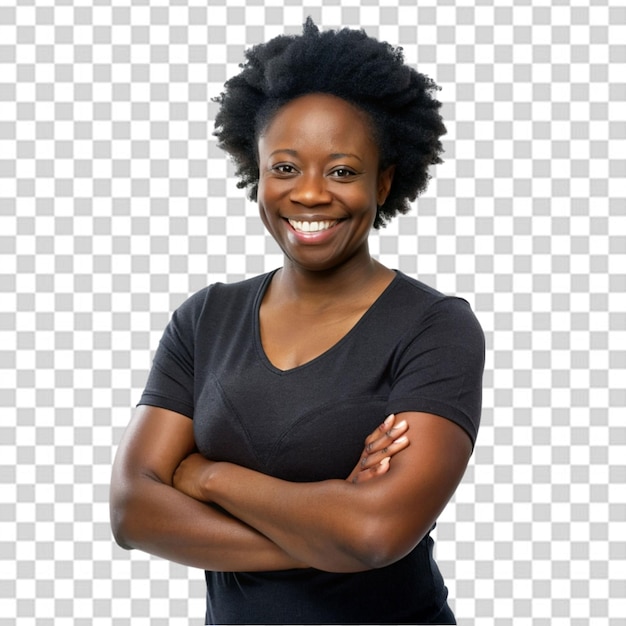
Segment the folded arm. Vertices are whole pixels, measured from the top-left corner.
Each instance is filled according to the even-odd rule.
[[[120,444],[113,468],[110,499],[112,529],[117,543],[127,549],[136,548],[167,559],[203,569],[225,571],[265,571],[307,567],[307,563],[293,557],[269,538],[243,521],[201,501],[194,491],[197,480],[197,469],[204,470],[210,463],[197,454],[192,454],[195,447],[192,420],[178,413],[150,406],[141,406],[137,410]],[[391,416],[381,428],[368,437],[362,458],[348,478],[352,484],[364,483],[388,472],[388,458],[407,446],[406,425],[395,425]],[[185,494],[180,488],[184,472],[189,484]],[[178,490],[173,485],[175,471],[179,479]]]
[[[195,496],[204,501],[218,504],[234,516],[257,530],[295,559],[322,570],[341,572],[359,571],[385,566],[398,560],[412,550],[427,533],[454,492],[463,475],[471,453],[471,441],[465,432],[453,422],[431,414],[408,412],[396,416],[408,423],[411,444],[396,454],[387,470],[375,480],[360,481],[330,480],[313,483],[290,483],[230,463],[213,463],[203,459],[203,470],[194,474],[201,477]]]
[[[113,469],[110,500],[112,530],[119,545],[127,549],[136,548],[167,559],[203,569],[227,571],[245,571],[287,569],[305,566],[289,556],[269,539],[243,522],[192,498],[173,488],[172,477],[179,463],[195,449],[192,420],[180,414],[160,408],[141,406],[137,411],[119,447]]]

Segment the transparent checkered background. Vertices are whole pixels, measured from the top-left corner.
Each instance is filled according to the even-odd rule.
[[[211,136],[215,105],[209,100],[236,71],[245,47],[287,31],[296,33],[309,13],[323,27],[356,26],[404,48],[406,59],[439,82],[447,125],[446,159],[413,212],[372,237],[372,248],[382,261],[471,302],[486,332],[488,348],[482,430],[467,476],[436,529],[438,556],[460,624],[624,624],[626,613],[626,84],[626,7],[621,1],[353,1],[246,0],[90,2],[0,2],[0,533],[0,624],[201,624],[204,610],[203,574],[113,545],[108,520],[108,483],[114,451],[145,381],[155,347],[172,310],[191,293],[213,281],[233,281],[274,268],[282,260]]]

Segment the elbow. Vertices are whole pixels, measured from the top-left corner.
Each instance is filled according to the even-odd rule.
[[[129,511],[130,507],[127,499],[112,490],[109,506],[110,508],[110,524],[113,537],[117,545],[123,549],[130,550],[134,548],[132,538],[133,532],[132,515]]]
[[[425,534],[407,536],[391,519],[373,519],[362,525],[356,536],[358,540],[353,544],[354,556],[363,567],[368,570],[383,568],[397,562],[413,550]]]
[[[113,538],[116,544],[123,549],[128,550],[132,549],[126,527],[123,521],[117,511],[111,511],[111,527]]]
[[[401,559],[406,553],[395,549],[393,545],[383,544],[380,542],[373,542],[369,545],[361,545],[357,555],[358,561],[363,565],[363,569],[370,570],[386,567]]]
[[[109,501],[109,507],[110,525],[113,537],[117,545],[126,550],[130,550],[140,547],[142,532],[146,525],[146,512],[149,504],[145,497],[152,483],[145,480],[146,477],[155,480],[150,476],[142,474],[137,475],[119,472],[114,471],[110,482]]]

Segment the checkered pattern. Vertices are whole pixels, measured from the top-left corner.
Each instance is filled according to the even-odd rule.
[[[482,430],[466,478],[441,518],[436,534],[439,559],[460,624],[623,625],[626,612],[626,277],[626,9],[620,0],[526,1],[342,0],[235,0],[106,2],[20,1],[0,5],[0,403],[4,414],[0,427],[0,624],[147,625],[203,623],[204,589],[201,573],[114,546],[108,522],[108,481],[115,448],[144,383],[157,342],[172,310],[193,291],[213,281],[233,281],[278,266],[282,260],[211,136],[215,105],[209,100],[236,71],[245,46],[286,32],[297,32],[308,13],[323,27],[356,26],[404,48],[406,59],[439,82],[447,126],[446,157],[414,211],[372,237],[372,248],[383,262],[471,301],[487,335],[488,349]]]

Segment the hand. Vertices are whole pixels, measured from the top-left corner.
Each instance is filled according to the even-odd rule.
[[[390,415],[381,425],[366,438],[364,448],[358,463],[346,480],[355,483],[360,483],[384,474],[388,471],[391,458],[409,445],[409,439],[405,434],[409,428],[407,422],[403,421],[395,426],[395,415]]]
[[[208,502],[209,500],[205,486],[207,483],[211,469],[215,462],[209,460],[198,453],[194,453],[184,458],[175,471],[172,479],[174,488],[183,493],[193,498],[202,502]]]

